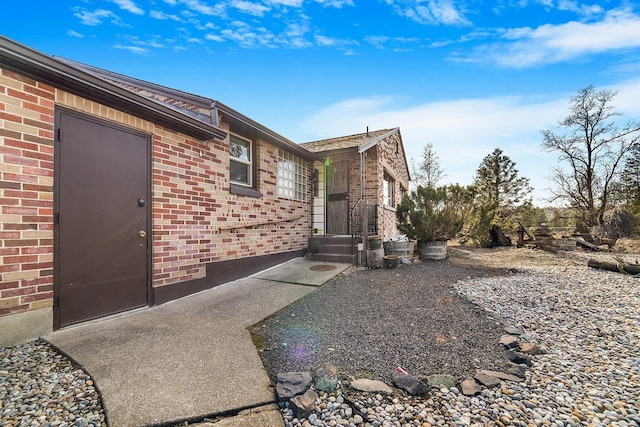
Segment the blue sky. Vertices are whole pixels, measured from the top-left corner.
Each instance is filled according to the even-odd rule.
[[[43,52],[219,100],[297,143],[384,128],[400,127],[408,159],[420,160],[424,145],[431,142],[447,177],[442,183],[470,184],[482,159],[498,147],[516,163],[521,175],[530,179],[537,202],[542,205],[558,155],[541,152],[540,130],[553,127],[568,114],[569,97],[588,85],[620,92],[613,103],[628,118],[640,118],[640,4],[631,1],[513,0],[480,1],[468,0],[73,0],[24,0],[3,4],[1,34]]]

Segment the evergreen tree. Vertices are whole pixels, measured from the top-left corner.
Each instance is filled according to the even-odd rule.
[[[446,176],[440,164],[440,161],[431,143],[428,143],[423,149],[423,156],[417,168],[412,157],[410,164],[411,174],[413,178],[414,188],[419,186],[435,188],[440,180]]]
[[[527,198],[532,190],[529,184],[528,178],[518,176],[518,171],[515,167],[515,163],[508,156],[504,155],[502,149],[496,148],[493,152],[485,157],[477,170],[473,185],[478,189],[477,196],[481,203],[491,210],[496,212],[512,209],[528,200]]]
[[[532,206],[529,195],[532,189],[527,178],[518,176],[518,171],[515,167],[515,163],[508,156],[504,155],[501,149],[496,148],[493,152],[485,157],[478,168],[472,187],[474,196],[474,202],[470,222],[469,235],[473,241],[481,246],[489,246],[491,242],[489,231],[493,225],[498,225],[504,229],[515,228],[515,215],[524,213],[527,206]]]

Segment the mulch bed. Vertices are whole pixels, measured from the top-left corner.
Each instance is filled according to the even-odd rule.
[[[477,369],[504,370],[508,365],[506,352],[498,342],[503,331],[502,320],[494,314],[490,314],[462,298],[452,288],[452,284],[466,278],[503,276],[518,273],[513,270],[489,268],[455,255],[443,261],[429,261],[408,265],[401,265],[398,269],[359,270],[337,276],[317,290],[250,328],[264,364],[273,380],[280,371],[310,371],[323,362],[334,364],[343,375],[389,381],[394,368],[400,366],[416,377],[423,378],[433,374],[449,374],[460,380],[473,375]]]

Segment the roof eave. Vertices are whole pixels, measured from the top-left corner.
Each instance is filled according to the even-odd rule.
[[[236,125],[239,129],[245,127],[255,132],[256,136],[267,142],[301,157],[307,160],[311,160],[315,157],[313,152],[310,151],[281,135],[262,125],[230,107],[216,100],[211,106],[217,109],[223,114],[227,116],[227,120],[232,128]]]
[[[225,139],[227,135],[223,130],[181,113],[164,105],[134,93],[77,68],[15,42],[0,35],[0,65],[71,93],[96,102],[116,108],[122,111],[167,127],[203,141],[214,139]]]

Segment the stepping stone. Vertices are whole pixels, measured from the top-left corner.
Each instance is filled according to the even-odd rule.
[[[512,363],[521,365],[525,365],[529,367],[533,366],[532,365],[532,362],[530,356],[514,351],[509,351],[508,356],[509,359]]]
[[[522,382],[524,380],[523,379],[511,374],[506,373],[497,371],[489,370],[479,370],[478,373],[482,373],[482,374],[495,377],[499,379],[510,381],[518,382]]]
[[[461,388],[462,394],[466,396],[472,396],[477,394],[481,392],[481,388],[475,380],[471,378],[467,378],[460,384]]]
[[[479,372],[478,371],[474,377],[474,379],[483,385],[489,388],[495,387],[500,384],[500,380],[496,377]]]
[[[499,343],[506,347],[507,349],[511,349],[517,347],[518,345],[518,340],[517,336],[512,335],[508,334],[505,334],[500,337]]]
[[[517,327],[512,325],[505,325],[504,330],[507,334],[514,335],[521,335],[525,332],[524,331],[521,327]]]
[[[402,389],[406,391],[413,396],[424,393],[427,389],[426,385],[422,382],[416,378],[408,374],[403,373],[396,371],[394,371],[392,376],[394,383],[397,387]]]
[[[519,343],[520,350],[524,353],[534,355],[546,354],[546,350],[537,344],[533,343]]]
[[[351,382],[351,387],[357,390],[365,392],[383,392],[388,394],[392,394],[392,390],[388,385],[381,381],[366,379],[357,379]]]

